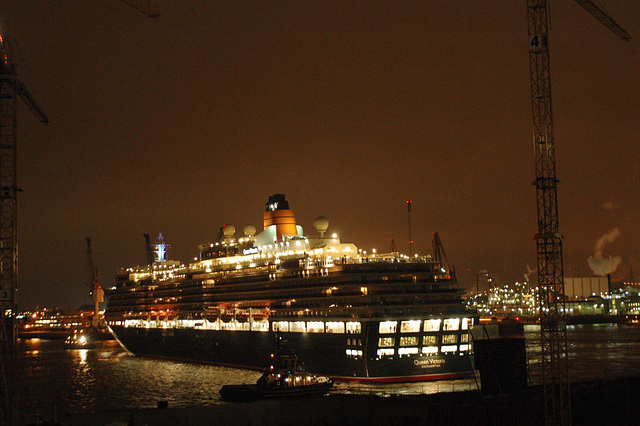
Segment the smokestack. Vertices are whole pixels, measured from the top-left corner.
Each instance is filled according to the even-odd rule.
[[[264,229],[272,225],[276,226],[277,239],[281,241],[282,235],[292,236],[297,235],[297,229],[295,217],[293,211],[289,209],[289,206],[284,194],[275,194],[269,197],[264,214],[263,219]]]
[[[607,274],[608,290],[610,296],[612,293],[611,278],[611,273]]]

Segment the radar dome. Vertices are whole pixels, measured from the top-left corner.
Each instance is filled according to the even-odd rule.
[[[235,233],[235,228],[233,225],[229,224],[225,224],[223,227],[223,232],[224,236],[228,238],[232,237]]]
[[[246,237],[250,237],[255,235],[256,233],[256,227],[253,225],[249,224],[244,227],[244,233]]]
[[[321,238],[325,237],[324,236],[324,232],[328,229],[329,223],[328,219],[323,216],[319,216],[321,217],[316,218],[314,222],[314,226],[316,230],[320,233]]]

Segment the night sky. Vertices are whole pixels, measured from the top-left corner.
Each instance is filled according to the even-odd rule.
[[[89,301],[85,236],[90,236],[104,287],[112,286],[117,269],[145,263],[144,233],[163,234],[170,245],[170,258],[186,261],[197,255],[197,245],[214,239],[223,223],[260,226],[267,196],[284,192],[306,234],[314,234],[313,220],[322,214],[330,220],[329,231],[365,250],[388,251],[391,237],[401,251],[408,252],[406,199],[413,199],[412,230],[415,251],[431,253],[432,232],[438,232],[462,286],[473,288],[478,270],[488,270],[496,284],[513,284],[535,265],[536,200],[525,1],[233,1],[158,0],[160,18],[150,19],[116,0],[2,0],[0,13],[17,41],[20,77],[49,116],[50,124],[42,126],[22,103],[19,107],[19,245],[19,309],[48,306],[74,308]],[[566,276],[594,276],[588,257],[622,259],[611,277],[616,281],[640,276],[640,215],[638,143],[640,139],[640,6],[634,0],[607,0],[606,9],[635,39],[624,44],[571,0],[552,2],[550,40],[560,224],[563,233]]]

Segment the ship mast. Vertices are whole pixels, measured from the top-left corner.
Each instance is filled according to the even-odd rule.
[[[406,202],[407,206],[408,220],[408,227],[409,257],[413,256],[413,242],[411,230],[411,211],[412,201],[413,200],[409,199]]]
[[[154,262],[154,252],[152,246],[150,242],[150,236],[148,233],[144,233],[143,235],[145,239],[145,246],[146,252],[147,266],[152,266]]]

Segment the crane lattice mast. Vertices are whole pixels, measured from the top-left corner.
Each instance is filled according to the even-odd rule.
[[[16,304],[18,257],[17,236],[17,194],[19,190],[17,183],[17,100],[19,96],[41,122],[48,123],[46,115],[36,103],[23,83],[20,81],[10,47],[10,43],[4,26],[0,23],[0,353],[0,424],[13,424],[17,422],[17,400],[15,395],[17,375],[17,343]]]
[[[571,410],[567,342],[565,299],[563,269],[562,235],[559,231],[554,133],[552,111],[548,32],[549,34],[548,5],[547,0],[527,0],[527,9],[530,61],[531,94],[534,130],[533,137],[535,152],[535,161],[538,229],[535,236],[537,252],[538,282],[540,309],[542,370],[545,416],[546,424],[566,425],[571,423]],[[574,0],[625,42],[630,40],[630,36],[603,11],[590,0]]]
[[[100,275],[95,264],[93,256],[93,251],[91,245],[91,238],[86,236],[87,250],[87,254],[90,280],[89,287],[91,290],[92,299],[94,307],[94,313],[92,319],[92,327],[100,327],[100,313],[99,304],[104,301],[104,291],[101,286],[101,282]]]
[[[570,424],[571,415],[564,292],[562,241],[562,236],[559,231],[555,153],[552,112],[548,40],[548,12],[546,0],[528,0],[528,9],[531,91],[534,131],[535,162],[538,229],[535,236],[537,251],[538,283],[540,307],[542,374],[545,413],[547,424]]]

